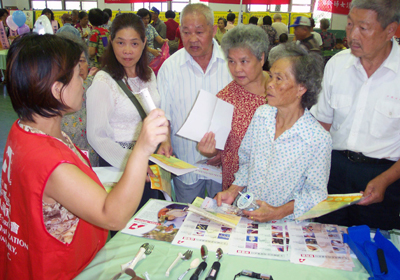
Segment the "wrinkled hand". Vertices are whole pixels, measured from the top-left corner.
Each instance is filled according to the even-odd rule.
[[[170,141],[167,139],[166,141],[162,142],[157,152],[157,154],[163,155],[167,157],[168,159],[173,153],[173,149]]]
[[[222,162],[221,158],[221,154],[219,150],[216,156],[212,158],[207,161],[207,165],[216,166],[221,166]]]
[[[222,203],[231,204],[233,203],[237,196],[239,191],[243,190],[244,187],[240,187],[235,185],[231,185],[227,190],[217,193],[215,197],[213,198],[217,201],[217,205],[220,206],[221,206]]]
[[[169,38],[168,40],[167,38],[163,40],[163,44],[166,43],[170,42],[169,41]]]
[[[92,67],[90,70],[88,75],[91,76],[93,76],[100,70],[96,67]]]
[[[254,211],[249,211],[243,210],[243,214],[248,216],[251,220],[259,222],[267,222],[272,220],[276,220],[280,219],[277,212],[278,208],[279,207],[274,207],[270,205],[263,201],[257,200],[256,202],[260,207],[260,208]]]
[[[385,182],[378,176],[373,179],[368,183],[366,188],[364,192],[361,192],[365,198],[364,200],[359,203],[357,204],[366,206],[371,204],[376,203],[382,202],[384,198],[385,192],[388,186],[386,182]]]
[[[207,158],[214,157],[217,153],[216,145],[215,134],[212,132],[207,132],[203,137],[199,143],[198,143],[197,147],[200,153],[204,156],[209,157]]]
[[[154,152],[157,147],[159,143],[166,141],[168,133],[168,126],[169,124],[167,119],[165,118],[164,113],[161,109],[153,109],[145,119],[139,136],[135,146],[137,146],[139,150],[143,152],[149,157]]]

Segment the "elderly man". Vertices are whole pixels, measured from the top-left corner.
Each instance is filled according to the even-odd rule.
[[[71,33],[79,38],[81,38],[80,32],[72,25],[72,18],[70,14],[64,13],[61,18],[63,25],[60,29],[58,29],[56,33],[60,33],[65,32]]]
[[[74,26],[78,23],[79,19],[79,11],[75,9],[73,11],[72,9],[71,15],[72,21],[72,25]]]
[[[164,22],[159,19],[159,16],[160,12],[157,8],[153,7],[152,7],[150,11],[151,15],[152,22],[152,26],[156,29],[157,33],[164,39],[166,39],[167,27]],[[154,47],[157,49],[162,47],[162,44],[158,43],[155,39],[154,43]]]
[[[161,99],[161,106],[170,121],[171,139],[171,144],[164,143],[160,148],[166,156],[172,155],[172,148],[177,157],[191,164],[205,158],[198,151],[196,142],[177,136],[176,133],[185,121],[196,99],[200,88],[215,95],[232,80],[224,55],[218,44],[213,38],[218,28],[214,24],[214,18],[212,10],[204,4],[197,3],[188,5],[184,8],[181,14],[181,24],[180,29],[184,48],[179,50],[163,63],[157,77],[158,87]],[[174,178],[174,184],[177,202],[192,202],[196,196],[204,197],[206,188],[208,196],[212,197],[222,189],[222,185],[195,173],[185,175]]]
[[[282,21],[282,15],[279,13],[275,13],[273,17],[274,22],[271,26],[277,31],[277,37],[279,38],[280,35],[284,33],[287,34],[288,34],[288,26],[280,21]]]
[[[321,222],[350,226],[366,224],[373,228],[390,229],[395,228],[400,229],[400,116],[400,47],[393,39],[400,20],[400,0],[352,0],[346,28],[350,49],[342,51],[329,60],[326,66],[323,81],[323,88],[318,103],[310,111],[331,134],[333,142],[331,172],[328,188],[329,194],[362,192],[364,200],[357,205],[346,208],[320,218]]]
[[[316,39],[315,39],[313,34],[311,34],[312,29],[311,27],[311,23],[309,18],[302,16],[298,16],[295,20],[293,24],[288,27],[294,27],[295,29],[294,33],[296,39],[307,51],[311,51],[320,52],[320,45]]]

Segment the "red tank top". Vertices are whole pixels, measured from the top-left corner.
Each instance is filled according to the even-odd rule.
[[[2,188],[0,196],[0,279],[71,279],[78,275],[91,261],[99,250],[104,246],[107,238],[108,231],[92,225],[83,220],[79,220],[72,242],[68,244],[64,244],[48,233],[43,222],[42,199],[45,186],[50,175],[57,166],[62,163],[74,164],[92,179],[101,185],[100,181],[92,169],[86,165],[65,145],[53,137],[26,132],[15,122],[11,129],[6,144],[2,172]],[[88,159],[82,153],[83,158]]]

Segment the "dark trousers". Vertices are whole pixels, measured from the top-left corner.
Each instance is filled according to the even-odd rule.
[[[395,229],[400,229],[400,180],[399,179],[387,188],[385,194],[383,202],[372,204],[368,206],[364,206],[354,205],[334,212],[321,217],[317,219],[318,222],[330,224],[336,224],[345,226],[362,225],[367,225],[372,228],[378,228],[386,230]],[[328,194],[334,194],[357,193],[364,191],[369,181],[390,168],[394,164],[374,164],[358,163],[350,161],[346,156],[334,150],[332,153],[332,157],[330,177],[328,184]]]
[[[151,189],[151,184],[150,182],[146,182],[145,184],[143,193],[142,198],[136,211],[136,212],[140,210],[147,202],[148,200],[152,198],[159,199],[164,199],[164,197],[162,193],[160,191]],[[110,164],[101,157],[99,157],[99,166],[103,167],[110,166],[112,166]],[[111,238],[112,237],[118,232],[116,231],[110,231]]]

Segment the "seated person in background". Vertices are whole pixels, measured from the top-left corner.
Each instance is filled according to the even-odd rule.
[[[232,128],[223,151],[215,149],[216,142],[214,133],[210,132],[205,135],[198,145],[198,149],[203,156],[210,157],[216,157],[208,161],[208,164],[217,165],[222,164],[222,189],[227,190],[234,180],[234,174],[239,170],[239,164],[238,149],[253,116],[257,108],[266,103],[266,86],[269,79],[269,75],[262,68],[268,54],[269,45],[268,36],[261,28],[251,25],[239,25],[226,34],[222,40],[221,47],[228,61],[228,66],[231,74],[234,80],[218,93],[217,97],[235,106],[232,122]]]
[[[323,70],[322,56],[311,52],[307,53],[299,46],[294,43],[288,43],[277,46],[279,50],[268,58],[272,65],[270,72],[271,77],[267,87],[268,104],[257,109],[239,149],[239,169],[235,176],[235,180],[229,189],[217,194],[216,199],[219,206],[221,202],[232,204],[238,195],[239,191],[246,189],[260,199],[256,203],[261,207],[253,212],[244,211],[252,220],[260,222],[284,219],[293,219],[300,216],[327,197],[327,184],[329,176],[331,152],[332,148],[330,135],[324,129],[313,117],[307,109],[317,102],[317,97],[320,90]]]
[[[302,16],[300,16],[295,19],[295,22],[291,25],[288,27],[293,27],[295,28],[294,35],[295,33],[295,38],[298,42],[304,49],[308,51],[312,51],[320,53],[320,46],[316,39],[315,39],[313,34],[311,32],[311,23],[309,18]]]
[[[79,75],[79,60],[83,51],[75,42],[52,35],[42,35],[33,34],[24,36],[12,44],[8,52],[7,77],[7,91],[10,96],[13,107],[20,119],[13,124],[7,139],[2,172],[2,193],[0,200],[3,209],[0,219],[2,225],[11,225],[0,230],[0,238],[18,240],[18,245],[10,250],[6,242],[0,242],[0,279],[23,279],[74,279],[93,259],[106,242],[109,229],[116,230],[123,228],[136,210],[140,200],[146,176],[148,158],[160,142],[166,139],[167,121],[162,110],[153,110],[146,119],[134,150],[131,155],[121,179],[108,195],[83,153],[73,145],[68,136],[61,131],[61,119],[64,114],[80,110],[83,96],[82,79]]]
[[[258,17],[252,16],[251,18],[250,16],[249,23],[250,24],[257,25],[258,23],[258,19],[259,21]]]
[[[141,131],[143,123],[139,112],[128,96],[116,81],[121,80],[125,83],[129,90],[136,93],[147,87],[151,97],[156,107],[160,107],[160,98],[157,88],[156,78],[152,70],[148,67],[145,31],[143,23],[138,16],[130,13],[124,13],[115,18],[112,25],[110,35],[111,41],[104,55],[102,68],[107,71],[99,71],[96,75],[91,86],[87,92],[87,135],[89,143],[100,156],[100,166],[113,166],[121,170],[125,169],[128,160],[135,146]],[[150,184],[146,184],[141,206],[150,198],[158,198],[158,190],[150,190]]]
[[[339,38],[337,39],[336,40],[336,44],[334,48],[340,50],[344,50],[348,49],[344,46],[343,41],[343,40]]]
[[[88,16],[87,12],[83,11],[81,11],[78,16],[79,18],[79,23],[76,24],[75,27],[80,33],[81,34],[81,38],[86,41],[88,40],[88,36],[89,36],[92,30],[92,26],[89,23]]]
[[[226,33],[227,32],[226,28],[227,24],[227,20],[224,18],[219,18],[218,21],[218,28],[215,36],[214,37],[220,46],[222,38]]]
[[[72,24],[72,18],[70,14],[65,13],[61,18],[63,25],[60,29],[58,29],[56,33],[58,34],[60,33],[67,32],[74,35],[75,36],[80,39],[81,38],[80,33]]]
[[[233,13],[229,13],[227,16],[227,24],[226,29],[229,30],[235,27],[234,23],[235,21],[236,15]]]
[[[100,68],[101,64],[101,58],[104,53],[106,48],[108,45],[108,40],[109,32],[107,29],[100,27],[104,22],[104,12],[101,10],[96,8],[89,11],[88,17],[89,21],[93,27],[92,31],[89,37],[89,49],[90,67],[95,67]]]
[[[94,150],[89,144],[87,138],[86,122],[87,124],[86,115],[86,93],[87,89],[91,86],[94,76],[98,70],[95,66],[91,68],[90,72],[88,72],[88,54],[87,47],[83,40],[70,33],[64,33],[57,33],[57,36],[64,38],[69,39],[78,44],[84,50],[80,58],[79,62],[80,70],[79,74],[83,81],[83,85],[84,89],[83,98],[82,108],[76,112],[67,114],[64,115],[61,123],[62,125],[62,131],[66,133],[73,143],[83,152],[88,156],[92,167],[97,167],[99,162],[99,158],[97,154]]]
[[[336,39],[334,34],[330,32],[327,31],[330,26],[330,24],[329,19],[324,18],[320,20],[320,24],[321,32],[320,34],[323,42],[322,46],[322,50],[331,50],[334,48]]]

